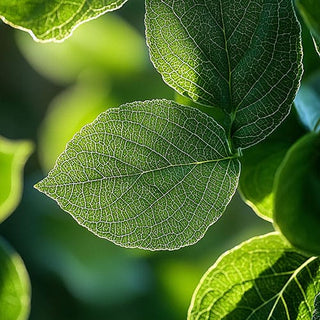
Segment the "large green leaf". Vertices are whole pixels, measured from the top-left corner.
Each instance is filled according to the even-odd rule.
[[[305,134],[305,131],[297,121],[297,116],[293,108],[291,113],[276,131],[269,136],[266,140],[245,151],[241,160],[241,174],[239,184],[241,195],[245,202],[254,209],[259,216],[271,222],[273,216],[274,196],[273,187],[275,175],[288,150],[301,136]]]
[[[297,7],[298,7],[300,12],[309,28],[314,40],[315,47],[319,55],[320,55],[320,7],[319,0],[296,0]]]
[[[19,255],[0,237],[0,319],[7,320],[24,320],[28,318],[30,307],[30,287],[29,278],[23,262]]]
[[[225,209],[236,189],[240,170],[237,155],[230,154],[224,130],[210,117],[196,109],[182,106],[166,100],[155,100],[124,105],[117,109],[110,109],[102,114],[91,124],[84,127],[69,143],[65,151],[58,159],[56,165],[46,178],[36,185],[38,189],[56,200],[63,209],[71,213],[79,223],[98,235],[125,247],[137,247],[154,250],[163,249],[176,249],[196,242],[203,236],[208,227],[218,219]]]
[[[295,99],[295,106],[298,113],[302,122],[308,130],[318,132],[320,131],[320,72],[318,72],[310,79],[302,84]]]
[[[233,249],[221,256],[218,260],[206,273],[201,280],[193,296],[188,315],[188,320],[222,320],[310,320],[314,307],[314,298],[320,287],[320,263],[319,258],[312,257],[308,258],[297,252],[276,233],[272,233],[267,235],[254,238]]]
[[[128,0],[97,0],[93,1],[85,0],[76,0],[72,1],[60,0],[1,0],[0,5],[0,19],[12,26],[30,33],[35,40],[44,41],[61,41],[70,36],[73,30],[80,24],[95,18],[109,11],[117,9],[123,5]]]
[[[248,147],[262,140],[278,126],[288,113],[298,87],[301,74],[301,49],[300,28],[293,9],[291,0],[253,1],[223,0],[200,1],[188,0],[177,1],[171,0],[146,0],[146,33],[152,61],[166,82],[181,94],[187,95],[197,102],[221,108],[230,115],[231,126],[230,133],[235,147]]]
[[[5,219],[14,211],[20,200],[22,192],[23,174],[23,170],[25,163],[33,150],[32,144],[28,141],[10,141],[0,136],[0,223]]]
[[[274,222],[291,244],[308,253],[316,255],[320,255],[320,235],[318,228],[320,224],[320,134],[310,133],[298,141],[288,152],[276,176],[274,190],[275,195],[274,202]]]
[[[314,313],[312,319],[313,320],[320,320],[320,294],[319,292],[317,296],[316,296],[314,305],[315,307]]]

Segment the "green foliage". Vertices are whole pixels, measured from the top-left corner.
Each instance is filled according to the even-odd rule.
[[[16,208],[20,200],[22,192],[23,176],[23,169],[26,161],[30,155],[33,148],[31,143],[27,141],[10,141],[0,136],[0,222],[6,219]]]
[[[313,315],[312,320],[320,320],[320,293],[318,293],[315,299],[314,306],[314,311]]]
[[[176,249],[196,242],[203,236],[208,227],[218,219],[225,209],[236,189],[240,170],[237,155],[230,154],[224,129],[210,117],[196,109],[182,106],[166,100],[156,100],[125,105],[117,109],[111,109],[102,114],[91,124],[83,128],[69,143],[65,151],[59,158],[55,167],[44,180],[36,185],[38,189],[56,200],[63,209],[71,213],[77,221],[98,235],[126,247],[137,247],[155,250],[162,249]]]
[[[320,134],[310,133],[297,142],[290,150],[282,164],[275,181],[274,220],[276,225],[287,239],[296,247],[308,253],[315,255],[320,255],[320,233],[315,230],[315,226],[320,226],[320,199],[319,195],[320,187],[320,172],[319,168],[320,158]]]
[[[297,252],[276,233],[272,233],[264,236],[254,238],[222,255],[219,259],[206,273],[201,280],[193,296],[188,315],[189,320],[233,319],[250,320],[284,319],[289,320],[307,320],[311,318],[314,307],[314,298],[320,287],[320,263],[319,258],[313,257],[309,258]]]
[[[44,0],[2,0],[0,4],[0,17],[4,22],[9,24],[14,27],[27,31],[31,34],[34,39],[41,41],[61,41],[68,37],[77,26],[82,23],[98,17],[106,12],[114,10],[122,6],[127,0],[97,0],[93,1],[85,0],[76,0],[72,1],[58,0],[52,0],[48,1]]]
[[[23,262],[17,253],[0,237],[0,289],[0,319],[7,320],[25,320],[28,318],[30,306],[30,287],[29,278]]]
[[[319,55],[320,55],[320,8],[319,1],[317,0],[296,0],[297,7],[298,7],[300,12],[309,28],[313,38],[315,47]]]
[[[230,117],[230,135],[234,146],[245,148],[257,143],[271,133],[282,121],[288,113],[298,87],[301,74],[301,49],[300,28],[297,22],[291,1],[240,1],[236,0],[220,1],[207,1],[203,0],[195,2],[191,0],[178,1],[168,0],[163,1],[153,0],[146,0],[146,33],[152,61],[167,83],[181,94],[187,95],[197,102],[223,109]]]

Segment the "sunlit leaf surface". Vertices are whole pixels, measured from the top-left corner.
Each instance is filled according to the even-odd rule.
[[[314,298],[320,287],[320,263],[319,258],[313,257],[309,258],[297,252],[276,233],[272,233],[264,236],[253,238],[221,256],[218,260],[206,273],[201,280],[193,296],[187,320],[236,320],[307,320],[311,319],[314,307]]]
[[[1,0],[0,5],[0,17],[4,22],[9,24],[14,27],[27,31],[31,34],[34,39],[42,41],[60,41],[71,35],[72,31],[80,24],[97,17],[109,11],[117,9],[123,5],[128,0],[97,0],[93,1],[85,0],[75,0],[71,1],[63,0]]]
[[[124,105],[117,109],[110,109],[101,115],[91,124],[84,127],[69,143],[65,151],[58,159],[56,165],[46,178],[36,185],[38,189],[54,199],[80,223],[96,234],[125,247],[137,247],[154,250],[163,249],[175,249],[197,242],[204,234],[208,227],[216,221],[224,211],[236,189],[240,170],[237,155],[230,154],[224,129],[210,117],[196,109],[187,107],[165,100],[155,100]]]
[[[22,192],[23,176],[23,169],[26,161],[30,155],[33,148],[31,143],[27,141],[16,141],[8,140],[0,136],[0,223],[5,219],[14,211],[20,200]]]
[[[181,1],[167,0],[146,0],[146,33],[152,61],[166,82],[181,94],[186,95],[200,103],[221,108],[230,115],[231,126],[230,133],[235,147],[248,147],[265,138],[281,123],[288,113],[298,87],[301,74],[301,49],[300,28],[293,9],[291,0],[253,1],[223,0],[201,1],[185,0]]]
[[[279,170],[275,180],[274,217],[274,222],[291,244],[308,253],[315,255],[320,255],[320,233],[317,231],[320,224],[320,134],[310,133],[298,141],[288,152]]]
[[[25,320],[28,318],[30,306],[30,287],[29,278],[23,262],[18,254],[0,237],[0,315],[0,319],[5,320]]]

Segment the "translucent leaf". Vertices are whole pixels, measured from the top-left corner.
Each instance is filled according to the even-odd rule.
[[[319,72],[306,82],[302,83],[302,84],[295,99],[295,106],[298,113],[302,122],[308,130],[318,132],[320,131],[320,72]]]
[[[289,151],[281,166],[275,179],[274,194],[274,221],[276,225],[291,244],[304,251],[310,254],[316,255],[320,255],[320,234],[317,229],[320,224],[320,134],[310,133],[298,141]]]
[[[315,47],[320,57],[320,9],[319,0],[296,0],[296,3],[299,10],[309,28],[314,41]]]
[[[241,161],[241,174],[239,184],[241,195],[245,202],[261,217],[272,222],[274,202],[274,196],[273,187],[275,175],[288,150],[305,132],[299,124],[295,112],[290,114],[276,131],[269,136],[266,140],[245,151]]]
[[[31,143],[27,141],[10,141],[0,136],[0,222],[7,218],[16,208],[20,200],[22,192],[23,176],[23,170],[25,163],[30,155],[33,148]]]
[[[99,236],[110,240],[117,244],[128,247],[137,247],[154,250],[165,249],[176,249],[197,242],[204,234],[209,226],[215,222],[224,211],[236,189],[240,170],[237,155],[230,154],[224,130],[210,117],[196,109],[182,106],[166,100],[155,100],[124,105],[117,109],[110,109],[101,115],[91,124],[84,127],[69,143],[65,151],[58,159],[56,165],[46,178],[36,185],[38,189],[54,199],[80,223]]]
[[[313,257],[309,258],[297,252],[275,232],[267,235],[254,238],[223,254],[218,260],[205,274],[201,280],[193,296],[188,316],[188,320],[217,320],[221,319],[226,320],[236,319],[241,320],[308,320],[312,317],[314,297],[320,288],[320,263],[319,258]]]
[[[83,25],[76,30],[71,37],[62,43],[48,43],[40,45],[32,40],[27,34],[20,32],[16,32],[16,37],[18,46],[23,55],[32,66],[36,70],[42,75],[58,83],[66,83],[74,81],[84,73],[88,73],[101,74],[105,76],[120,77],[131,75],[145,69],[147,53],[145,46],[144,40],[138,32],[119,17],[111,13],[105,16]]]
[[[262,140],[278,126],[288,113],[299,85],[301,74],[301,50],[300,28],[293,9],[291,0],[271,1],[261,0],[257,1],[219,0],[208,1],[204,0],[195,1],[191,0],[176,1],[172,0],[146,0],[146,33],[152,61],[166,82],[181,94],[186,95],[200,103],[221,108],[230,115],[231,126],[230,133],[235,147],[248,147]]]
[[[1,286],[0,295],[0,319],[7,320],[25,320],[28,318],[30,307],[30,287],[29,278],[23,262],[19,255],[0,237],[0,288]]]
[[[6,23],[16,28],[29,32],[34,39],[40,41],[61,41],[70,36],[73,30],[82,23],[93,19],[107,12],[120,8],[127,0],[97,0],[93,1],[85,0],[76,0],[72,1],[60,0],[52,0],[48,1],[42,0],[1,0],[0,5],[0,18]]]

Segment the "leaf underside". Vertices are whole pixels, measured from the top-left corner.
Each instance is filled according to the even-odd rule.
[[[186,95],[200,103],[221,108],[227,113],[231,114],[232,127],[231,134],[235,147],[245,148],[257,143],[272,132],[288,114],[298,87],[301,75],[301,48],[300,29],[290,0],[255,1],[219,0],[208,1],[204,0],[195,1],[191,0],[178,1],[170,0],[146,0],[146,35],[152,61],[166,82],[181,94]]]
[[[188,320],[217,320],[221,319],[226,320],[310,320],[314,309],[314,298],[320,288],[320,263],[319,258],[304,256],[297,252],[276,233],[272,233],[261,237],[254,238],[231,250],[222,256],[213,267],[209,269],[200,282],[194,294],[189,311]]]
[[[58,159],[55,167],[44,180],[36,185],[38,189],[54,199],[81,224],[99,236],[125,247],[136,247],[153,250],[166,249],[176,249],[197,242],[204,234],[208,227],[218,219],[225,209],[236,189],[240,170],[238,160],[229,153],[225,131],[212,118],[196,109],[182,106],[166,100],[155,100],[129,104],[104,112],[91,124],[84,127],[69,143],[65,151]]]
[[[62,0],[52,0],[48,1],[42,0],[1,0],[0,5],[0,19],[12,26],[29,32],[35,40],[42,41],[61,41],[68,37],[76,27],[82,23],[95,18],[109,11],[115,10],[122,6],[128,0],[98,0],[94,1],[84,0],[76,0],[70,1]]]

